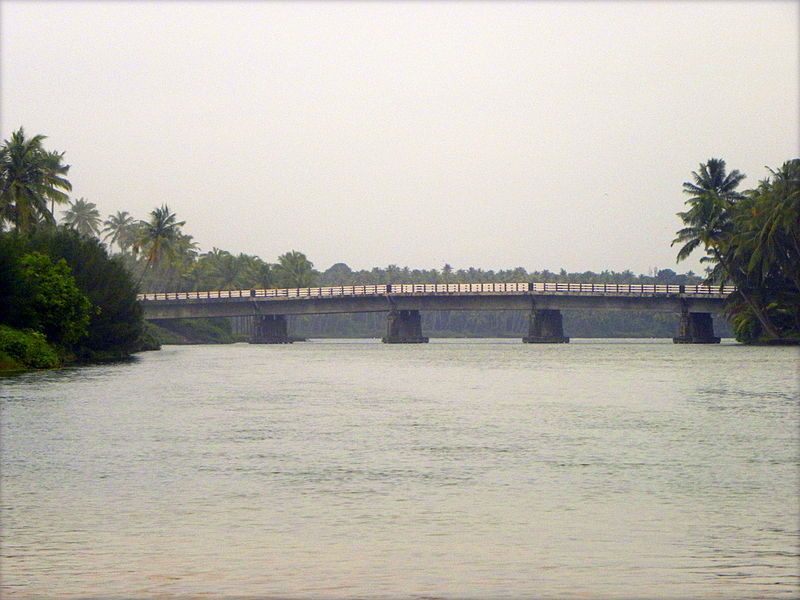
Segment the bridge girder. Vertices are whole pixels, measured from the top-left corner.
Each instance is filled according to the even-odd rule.
[[[346,297],[319,297],[283,299],[269,298],[229,298],[165,300],[142,302],[145,318],[150,320],[193,318],[229,317],[260,315],[302,315],[371,312],[389,312],[393,310],[418,311],[546,310],[635,310],[667,313],[698,312],[720,312],[723,306],[724,298],[705,298],[680,294],[664,295],[645,295],[559,294],[525,293],[491,294],[379,294],[372,296]]]

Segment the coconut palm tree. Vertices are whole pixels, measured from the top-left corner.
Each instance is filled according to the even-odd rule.
[[[142,253],[146,261],[139,283],[149,269],[160,264],[164,258],[170,258],[175,255],[181,234],[181,228],[186,222],[178,221],[175,213],[171,212],[166,204],[151,211],[149,220],[139,222],[137,239],[134,243],[133,248],[135,254]]]
[[[293,250],[282,255],[278,259],[278,264],[275,269],[276,274],[283,285],[287,287],[309,287],[314,284],[316,276],[313,265],[303,253]]]
[[[74,229],[81,235],[90,236],[97,236],[100,231],[101,221],[100,213],[94,203],[86,201],[85,198],[80,198],[70,204],[69,209],[63,212],[65,225]]]
[[[275,273],[273,265],[258,259],[252,272],[252,277],[253,285],[261,289],[272,288],[275,284]]]
[[[68,201],[67,191],[71,191],[71,185],[65,177],[70,166],[63,164],[63,153],[45,150],[42,143],[46,136],[38,135],[31,138],[25,138],[24,128],[20,127],[0,148],[0,221],[8,221],[14,224],[15,229],[20,232],[28,232],[35,223],[41,222],[54,225],[55,221],[53,213],[54,204],[62,204]],[[52,206],[48,210],[48,200]]]
[[[241,287],[239,283],[242,277],[244,264],[237,257],[228,252],[222,252],[214,263],[213,278],[215,288],[223,290],[237,289]]]
[[[447,262],[442,269],[442,279],[444,283],[449,283],[452,281],[453,267]]]
[[[683,244],[677,255],[678,262],[685,259],[697,248],[702,246],[706,253],[700,262],[713,264],[708,279],[722,284],[727,280],[737,283],[739,293],[757,318],[766,332],[772,337],[778,337],[778,333],[766,314],[751,295],[747,283],[747,274],[733,261],[732,242],[734,206],[745,196],[735,190],[745,175],[736,170],[727,174],[725,161],[713,158],[700,166],[698,172],[692,172],[694,182],[684,182],[682,191],[689,196],[685,203],[690,209],[677,213],[686,226],[678,231],[672,245],[679,243]]]
[[[135,238],[135,219],[126,211],[117,211],[117,213],[108,217],[103,223],[104,240],[108,241],[110,245],[116,244],[123,255],[133,245]]]
[[[677,214],[687,226],[677,232],[677,237],[671,244],[684,243],[678,254],[678,261],[684,260],[702,243],[708,256],[703,262],[717,262],[720,246],[731,231],[731,218],[733,205],[744,196],[734,190],[745,176],[737,170],[727,174],[725,160],[711,158],[706,164],[701,164],[697,172],[692,172],[694,182],[683,182],[683,192],[691,197],[685,202],[690,208],[686,211]]]
[[[760,182],[758,187],[747,194],[747,199],[734,216],[742,242],[736,252],[736,259],[746,259],[748,272],[757,274],[762,281],[776,271],[792,282],[796,290],[800,292],[800,211],[800,158],[785,162],[778,170],[769,169],[771,177]]]
[[[734,216],[735,232],[729,250],[734,262],[749,278],[748,283],[758,295],[759,305],[763,307],[778,331],[787,332],[793,329],[800,334],[800,245],[800,159],[792,159],[776,170],[769,169],[771,176],[760,182],[756,189],[748,191],[746,199],[737,204]],[[731,308],[741,316],[744,312],[734,304]]]

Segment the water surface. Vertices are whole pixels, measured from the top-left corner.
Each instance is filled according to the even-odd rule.
[[[779,598],[800,596],[800,415],[797,349],[674,345],[665,340],[574,340],[570,345],[523,345],[517,340],[434,340],[429,345],[388,345],[365,341],[314,341],[290,346],[255,345],[168,347],[128,362],[0,379],[2,598],[113,598],[276,597],[303,598],[540,597]]]

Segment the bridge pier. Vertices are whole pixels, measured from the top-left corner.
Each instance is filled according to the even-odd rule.
[[[249,343],[268,344],[282,344],[291,343],[288,334],[287,320],[285,315],[253,315],[253,333]]]
[[[387,318],[387,335],[381,339],[383,343],[427,343],[430,339],[422,335],[421,316],[418,310],[391,310]]]
[[[569,343],[569,337],[565,337],[563,331],[563,322],[560,310],[554,310],[546,309],[538,310],[534,309],[530,314],[529,329],[528,336],[522,338],[523,343]]]
[[[673,338],[673,342],[677,344],[705,344],[720,343],[720,338],[715,336],[714,337],[712,313],[702,312],[689,312],[685,307],[681,314],[678,336]]]

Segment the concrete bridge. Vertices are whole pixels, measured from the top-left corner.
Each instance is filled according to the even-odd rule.
[[[711,312],[720,312],[727,296],[736,291],[733,286],[717,287],[650,284],[591,284],[525,282],[520,283],[452,284],[397,284],[191,292],[153,293],[138,295],[146,319],[154,321],[170,319],[249,316],[254,319],[253,343],[289,343],[286,316],[365,312],[388,312],[386,343],[425,343],[429,339],[423,335],[420,311],[491,310],[515,310],[530,311],[529,331],[523,343],[568,343],[562,324],[562,310],[640,310],[681,314],[680,325],[674,343],[719,343],[719,338],[714,336]]]

